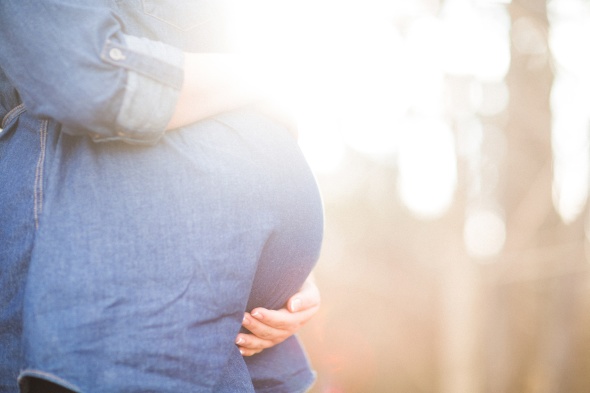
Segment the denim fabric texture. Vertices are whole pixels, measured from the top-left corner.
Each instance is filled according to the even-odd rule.
[[[296,337],[251,358],[242,358],[233,341],[240,328],[243,311],[256,306],[279,308],[301,285],[318,258],[322,232],[322,208],[315,181],[288,130],[257,113],[246,110],[226,114],[165,135],[156,146],[135,146],[123,143],[95,144],[88,138],[67,135],[24,112],[6,130],[0,144],[0,170],[18,176],[1,191],[2,247],[2,297],[13,307],[3,310],[3,342],[15,351],[2,360],[3,386],[6,392],[17,373],[47,379],[80,392],[146,391],[241,392],[305,392],[314,377]],[[19,359],[21,299],[24,298],[24,359]]]
[[[89,135],[97,141],[123,140],[130,143],[153,144],[160,138],[173,111],[182,81],[183,49],[158,41],[127,35],[122,26],[137,22],[158,22],[155,18],[144,14],[143,19],[131,18],[113,5],[114,1],[88,1],[52,0],[41,2],[26,0],[0,1],[0,64],[8,79],[17,90],[30,113],[39,118],[48,118],[61,123],[63,132],[75,135]],[[134,9],[135,13],[143,14],[140,1]],[[168,25],[163,24],[162,37],[167,35]],[[136,124],[144,125],[137,129]]]
[[[163,130],[177,97],[182,51],[212,50],[224,45],[206,37],[217,37],[219,10],[206,0],[191,1],[183,11],[174,1],[140,1],[8,0],[0,2],[0,164],[0,392],[13,393],[27,390],[32,377],[47,380],[77,392],[304,392],[315,378],[296,336],[253,357],[242,357],[233,342],[241,327],[243,312],[254,307],[279,308],[302,284],[318,259],[323,229],[323,212],[316,183],[294,139],[283,126],[249,108],[233,111],[165,134]]]

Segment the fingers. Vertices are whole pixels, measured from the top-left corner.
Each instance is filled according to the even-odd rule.
[[[250,314],[246,313],[244,317],[243,326],[250,330],[253,334],[247,334],[241,333],[237,335],[236,342],[240,351],[243,356],[251,356],[277,344],[283,341],[291,335],[290,331],[285,331],[266,325],[252,317]]]
[[[246,313],[243,322],[243,326],[253,334],[259,338],[277,343],[282,341],[292,334],[292,330],[294,329],[294,321],[290,319],[292,315],[285,308],[278,311],[273,311],[259,308],[252,311],[252,314]]]
[[[301,289],[287,301],[286,307],[279,310],[270,310],[263,308],[254,308],[251,313],[244,313],[243,326],[249,330],[252,334],[238,334],[236,342],[243,356],[250,356],[260,352],[265,349],[271,347],[280,343],[295,333],[311,319],[319,309],[321,299],[319,289],[315,284],[313,279],[310,275],[303,285]]]
[[[294,294],[287,302],[287,307],[292,313],[297,312],[311,308],[320,306],[321,298],[319,290],[312,279],[307,279],[298,293]]]
[[[239,333],[236,339],[236,342],[243,356],[251,356],[282,342],[295,333],[308,321],[313,317],[320,305],[318,305],[296,313],[292,313],[285,309],[274,311],[261,308],[255,309],[252,314],[245,313],[243,324],[252,334]]]
[[[256,107],[259,111],[273,119],[277,121],[286,127],[296,140],[298,139],[298,127],[295,116],[287,109],[276,103],[276,101],[265,101],[257,103]]]
[[[240,333],[237,337],[236,342],[235,342],[243,356],[251,356],[258,353],[267,348],[273,346],[273,343],[267,340],[261,339],[252,334],[246,334]]]
[[[251,322],[251,326],[245,326],[253,333],[262,338],[261,334],[275,334],[279,331],[285,331],[292,335],[309,321],[317,311],[320,305],[315,305],[294,313],[290,312],[286,309],[274,310],[270,310],[262,308],[253,309],[248,321]]]
[[[245,348],[240,347],[240,352],[242,355],[243,356],[251,356],[256,354],[262,352],[262,350],[256,350]]]

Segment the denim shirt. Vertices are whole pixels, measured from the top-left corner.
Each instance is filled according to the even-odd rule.
[[[0,5],[0,119],[21,103],[36,117],[53,120],[61,124],[63,132],[74,135],[87,135],[96,141],[122,140],[130,143],[151,144],[159,139],[171,117],[183,82],[183,51],[219,51],[227,49],[221,2],[213,2],[206,0],[177,1],[169,0],[47,0],[41,1],[19,0],[1,0]]]
[[[148,231],[153,242],[122,225],[111,225],[128,238],[140,235],[145,244],[157,244],[161,239],[181,238],[196,231],[201,225],[191,225],[206,216],[240,218],[251,225],[258,212],[272,205],[269,221],[285,226],[271,231],[277,246],[264,248],[273,269],[267,269],[271,278],[278,261],[292,268],[284,277],[295,287],[281,286],[285,299],[299,287],[318,257],[323,212],[314,179],[287,130],[275,133],[277,124],[255,114],[226,114],[222,122],[209,121],[216,129],[190,133],[170,133],[154,147],[136,149],[124,144],[98,144],[90,142],[119,141],[135,144],[156,144],[172,116],[183,81],[183,52],[231,51],[225,31],[225,0],[0,0],[0,128],[6,127],[0,138],[6,150],[16,134],[22,137],[13,154],[0,155],[0,174],[6,174],[2,180],[27,179],[0,189],[1,239],[17,239],[8,251],[19,254],[1,262],[22,275],[20,253],[29,253],[34,239],[37,254],[71,268],[62,255],[47,257],[46,249],[61,252],[53,236],[71,232],[62,224],[71,218],[68,208],[87,198],[91,202],[94,189],[104,189],[115,197],[119,188],[128,196],[129,189],[152,196],[154,201],[167,201],[146,209],[131,198],[127,201],[143,214],[133,214],[117,199],[115,211],[126,211],[111,217],[135,217],[142,223],[147,212],[155,223],[163,217],[174,222],[174,237],[165,224],[159,225],[164,232]],[[176,382],[189,384],[196,379],[208,386],[199,391],[212,391],[206,372],[223,377],[214,392],[250,391],[276,393],[305,391],[315,377],[295,336],[253,357],[243,358],[236,350],[228,362],[221,356],[187,347],[182,350],[208,369],[190,369],[191,378],[176,378]],[[217,202],[222,215],[205,203],[200,210],[191,198],[177,198],[182,204],[169,203],[170,187],[181,187],[187,195],[211,196],[216,201],[230,189],[241,204],[244,195],[255,194],[258,208],[241,209],[239,215]],[[45,303],[44,293],[62,294],[61,281],[39,272],[40,285],[31,284],[31,274],[25,277],[35,296],[30,304],[51,308]],[[0,275],[0,323],[4,313],[20,329],[20,304],[9,309],[2,301],[10,296],[1,284],[16,282],[16,274]],[[196,167],[216,168],[223,161],[230,176],[225,187],[201,187],[195,175],[206,180],[224,177]],[[48,357],[29,362],[31,367],[69,369],[70,359],[53,359],[50,347],[38,345]],[[0,331],[0,365],[10,359],[2,338],[13,344],[15,356],[20,356],[20,338],[11,331]],[[105,276],[102,263],[87,264],[84,258],[71,257],[92,280]],[[50,325],[39,323],[41,334],[31,339],[54,342],[52,332],[62,332],[63,319]],[[256,242],[250,254],[241,251],[245,241],[232,242],[237,256],[230,258],[241,270],[251,265],[243,262],[245,256],[260,251]],[[104,224],[103,209],[87,209],[81,204],[80,211],[94,216],[90,220],[73,213],[80,223],[93,222]],[[205,225],[205,236],[193,236],[204,241],[231,237],[224,225],[220,236]],[[233,333],[222,336],[217,329],[207,338],[211,345],[235,339]],[[131,260],[137,252],[120,239],[123,251],[114,253],[122,260]],[[100,261],[103,244],[94,234],[90,238],[97,248],[87,254]],[[243,132],[253,143],[238,143],[230,149],[214,149],[220,144],[244,140]],[[197,160],[184,150],[186,146],[205,146]],[[145,182],[134,170],[139,167],[160,181]],[[191,257],[177,258],[192,265],[193,243],[181,250]],[[232,226],[237,240],[256,231],[243,231],[239,225]],[[167,211],[191,212],[193,219],[178,219]],[[48,375],[23,370],[21,377],[38,376],[52,381]],[[133,151],[133,162],[116,153],[125,148]],[[242,309],[236,306],[237,311],[231,326],[241,323]],[[41,211],[46,224],[33,234]],[[151,247],[145,247],[145,259],[157,259]],[[190,332],[200,331],[187,316]],[[84,391],[109,391],[107,387],[98,386]],[[61,187],[62,177],[67,171],[68,187]],[[26,314],[41,319],[33,307]],[[115,159],[95,160],[99,153]],[[212,293],[228,296],[232,292],[219,290]],[[235,388],[247,381],[249,390]],[[169,357],[164,364],[174,364],[177,358]],[[184,160],[170,160],[170,156],[179,154]],[[40,233],[51,234],[45,244]],[[7,254],[0,244],[0,260]],[[66,138],[61,132],[84,138]],[[159,271],[159,259],[150,266]],[[200,285],[193,285],[197,300]],[[153,249],[167,255],[163,246]],[[191,388],[165,391],[198,391]],[[76,150],[69,148],[75,144],[84,145]],[[55,275],[62,271],[48,266]],[[35,228],[31,225],[30,216],[35,217]],[[39,134],[22,132],[39,129]],[[76,325],[74,318],[63,318]],[[168,242],[176,251],[176,242]],[[95,275],[89,266],[99,269]],[[186,270],[176,268],[180,276]],[[0,391],[3,382],[0,368]],[[169,382],[167,374],[160,378]],[[19,116],[26,107],[26,116]],[[19,301],[20,291],[13,298]],[[60,219],[63,207],[65,219]],[[141,343],[150,348],[151,342]]]

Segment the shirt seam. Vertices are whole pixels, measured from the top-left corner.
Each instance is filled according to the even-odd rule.
[[[35,229],[38,229],[39,225],[39,218],[43,208],[43,185],[45,153],[46,148],[47,132],[48,120],[42,121],[39,133],[40,143],[40,151],[36,168],[35,174],[34,197],[34,215]]]
[[[4,116],[0,126],[0,128],[5,128],[5,126],[11,122],[13,118],[17,117],[21,114],[26,110],[26,109],[23,102],[21,104],[17,106],[11,110]]]

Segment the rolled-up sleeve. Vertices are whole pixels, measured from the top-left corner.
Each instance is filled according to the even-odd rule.
[[[118,17],[104,2],[63,0],[47,0],[40,2],[25,0],[3,0],[0,4],[0,65],[21,96],[27,110],[39,117],[52,119],[61,123],[63,132],[75,135],[87,135],[96,141],[122,140],[131,143],[152,144],[160,138],[173,113],[183,80],[183,51],[161,42],[124,34]]]
[[[93,135],[95,141],[100,141],[121,139],[131,142],[137,141],[154,142],[159,138],[168,123],[173,112],[182,85],[183,75],[182,71],[183,53],[178,49],[162,43],[132,36],[123,35],[124,41],[123,46],[107,40],[100,57],[106,62],[128,70],[126,82],[121,106],[115,121],[117,134],[113,136]]]

